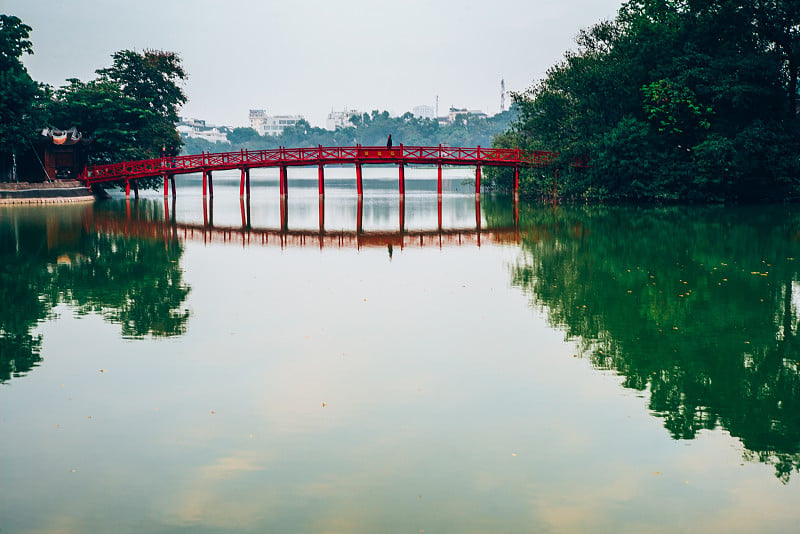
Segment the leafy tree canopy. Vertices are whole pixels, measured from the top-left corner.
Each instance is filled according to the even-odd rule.
[[[91,163],[96,164],[161,157],[163,152],[174,156],[182,145],[175,127],[180,106],[187,100],[180,83],[187,77],[178,55],[172,52],[149,50],[142,52],[124,50],[114,54],[112,66],[97,70],[98,77],[88,82],[72,79],[68,80],[68,84],[58,89],[49,105],[50,124],[55,127],[74,126],[94,139]],[[140,181],[140,186],[157,187],[161,180],[153,179]]]
[[[22,54],[32,54],[32,44],[28,38],[31,28],[21,22],[18,17],[0,14],[0,152],[10,154],[26,144],[34,135],[39,117],[40,102],[43,94],[40,86],[30,76],[21,61]]]
[[[581,32],[577,38],[578,50],[567,53],[564,60],[550,69],[545,78],[527,91],[513,95],[521,111],[520,119],[494,143],[499,146],[559,151],[566,161],[579,155],[591,158],[591,168],[579,171],[563,165],[560,182],[540,172],[528,172],[521,180],[530,195],[555,190],[559,197],[668,200],[741,200],[782,199],[799,192],[800,178],[797,81],[800,62],[800,3],[796,0],[715,0],[704,2],[688,0],[633,0],[623,4],[615,20],[602,22]],[[499,185],[509,187],[510,178],[500,173],[495,177]]]

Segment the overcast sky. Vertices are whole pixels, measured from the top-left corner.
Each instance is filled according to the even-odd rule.
[[[522,90],[544,75],[548,67],[562,58],[565,51],[575,47],[574,38],[579,30],[604,19],[614,18],[621,0],[406,0],[397,2],[354,0],[251,0],[2,0],[2,13],[18,16],[32,28],[33,55],[23,59],[33,79],[59,87],[68,78],[92,79],[96,69],[109,66],[113,51],[152,48],[179,52],[189,76],[185,89],[189,100],[180,114],[221,125],[247,125],[249,109],[265,109],[271,114],[302,114],[314,125],[324,126],[327,114],[333,109],[386,110],[399,115],[421,104],[433,105],[438,94],[440,116],[452,105],[497,113],[500,107],[500,79],[504,77],[507,90]]]

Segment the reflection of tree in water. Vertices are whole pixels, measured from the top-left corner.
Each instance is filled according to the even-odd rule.
[[[49,316],[56,305],[66,303],[76,308],[79,314],[99,313],[108,321],[121,324],[123,337],[131,337],[180,335],[185,332],[189,311],[180,308],[190,290],[183,282],[178,262],[183,250],[178,242],[101,234],[87,229],[84,223],[91,207],[69,207],[8,210],[0,214],[0,360],[0,381],[7,381],[13,376],[20,376],[41,362],[41,336],[33,333],[37,324]]]
[[[546,308],[551,323],[565,329],[568,337],[582,340],[585,353],[598,368],[614,370],[624,376],[624,386],[639,390],[650,389],[650,408],[662,418],[674,439],[691,439],[701,430],[722,426],[745,445],[747,457],[775,465],[777,476],[785,483],[800,466],[800,343],[798,339],[798,272],[800,268],[800,210],[791,207],[634,209],[594,207],[522,210],[523,256],[512,269],[513,282],[531,295],[534,304]]]

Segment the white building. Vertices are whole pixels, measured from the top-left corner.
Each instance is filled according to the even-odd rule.
[[[357,110],[348,110],[346,107],[342,112],[335,111],[331,111],[327,118],[326,125],[326,129],[331,130],[335,130],[353,126],[350,120],[352,116],[356,115],[360,116],[362,114]]]
[[[255,130],[261,135],[265,135],[276,136],[282,133],[284,129],[295,126],[300,121],[305,119],[302,115],[271,115],[267,114],[266,110],[260,109],[250,109],[249,116],[250,127]]]
[[[176,128],[180,135],[184,137],[203,139],[212,143],[219,142],[228,143],[227,134],[229,128],[223,126],[217,127],[206,125],[206,121],[198,119],[181,117],[179,122]]]
[[[420,118],[433,119],[435,116],[435,112],[433,106],[424,105],[420,105],[414,107],[412,111],[414,116]]]
[[[449,123],[453,123],[458,120],[462,120],[468,117],[473,118],[487,118],[487,114],[480,110],[469,110],[465,108],[456,108],[452,107],[449,109],[448,120]]]

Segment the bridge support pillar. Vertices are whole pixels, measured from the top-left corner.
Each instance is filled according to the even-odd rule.
[[[437,194],[440,200],[442,195],[443,189],[442,168],[442,164],[440,163],[438,164],[437,183]]]
[[[360,195],[357,203],[357,220],[356,231],[358,235],[363,234],[363,199]]]
[[[250,195],[250,170],[248,167],[245,172],[245,190],[247,198],[249,199]]]
[[[285,196],[280,196],[280,207],[281,229],[282,232],[288,232],[288,206],[287,201]]]
[[[125,195],[127,199],[128,198],[130,197],[130,180],[126,180],[126,191]]]
[[[208,170],[208,192],[210,197],[214,197],[213,186],[213,176],[212,171]]]
[[[134,198],[137,199],[139,198],[138,182],[134,181],[132,185],[133,186],[134,194]]]
[[[318,168],[318,179],[319,193],[320,197],[324,196],[324,165],[321,163],[319,163]]]
[[[168,175],[165,174],[163,177],[164,181],[163,190],[163,195],[165,199],[168,197],[169,187],[169,180]]]
[[[287,167],[283,164],[280,168],[280,174],[279,178],[280,188],[280,194],[281,200],[285,198],[287,194],[288,184],[287,171]]]
[[[475,194],[477,199],[480,195],[481,175],[481,166],[477,164],[476,169]]]
[[[404,163],[401,162],[399,165],[399,194],[402,196],[406,195],[405,194],[405,184],[404,167]]]
[[[319,201],[319,228],[320,234],[324,233],[325,223],[324,225],[325,218],[324,214],[325,210],[325,205],[323,196],[320,196]]]
[[[404,225],[405,217],[405,197],[400,195],[399,204],[399,231],[401,235],[401,249],[403,245],[403,235],[405,231],[405,223]]]
[[[514,192],[515,200],[518,200],[519,196],[519,167],[514,167]]]
[[[245,193],[246,172],[245,168],[241,168],[240,171],[240,198],[243,198]]]
[[[356,171],[357,191],[358,197],[362,199],[363,193],[363,186],[362,167],[360,163],[356,163]]]
[[[481,242],[480,244],[481,230],[481,216],[480,199],[479,195],[476,195],[475,207],[476,219],[477,244],[480,248]]]
[[[207,197],[207,192],[208,172],[205,170],[203,170],[202,175],[202,194],[203,198]]]
[[[176,197],[176,191],[175,176],[170,174],[169,179],[170,179],[172,198],[175,199]]]

